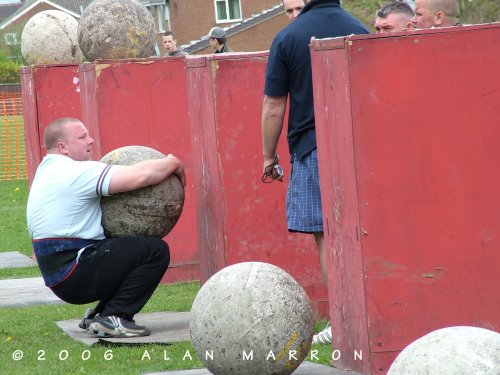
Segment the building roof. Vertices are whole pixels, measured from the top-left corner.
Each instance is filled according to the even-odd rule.
[[[140,0],[140,1],[144,6],[148,7],[154,5],[165,5],[165,0]]]
[[[263,11],[241,22],[229,27],[224,29],[226,32],[227,38],[235,34],[239,33],[256,25],[266,21],[284,12],[284,9],[282,4],[273,7],[269,9]],[[202,50],[208,46],[209,42],[208,40],[203,40],[199,39],[201,40],[194,41],[189,44],[182,46],[185,51],[189,53],[193,53]]]
[[[8,4],[0,3],[0,23],[2,22],[16,12],[16,10],[22,6],[20,2],[12,4]]]
[[[43,3],[50,5],[55,8],[59,10],[64,11],[77,18],[79,18],[83,11],[93,0],[27,0],[16,12],[6,19],[0,24],[0,30],[4,28],[10,24],[14,22],[36,6]]]

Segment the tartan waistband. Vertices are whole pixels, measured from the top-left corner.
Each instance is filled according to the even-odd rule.
[[[37,260],[38,265],[47,286],[52,286],[62,281],[66,276],[68,272],[74,268],[79,250],[99,242],[99,240],[89,240],[74,238],[50,238],[48,239],[38,239],[32,241],[33,246]]]
[[[99,242],[99,240],[90,240],[75,238],[48,238],[46,239],[36,239],[32,241],[33,246],[35,253],[37,257],[41,257],[69,250],[77,250]]]

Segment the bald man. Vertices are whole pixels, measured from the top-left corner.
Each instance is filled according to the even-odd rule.
[[[87,310],[78,326],[95,336],[120,338],[150,335],[151,331],[146,327],[136,324],[133,318],[147,302],[155,290],[168,267],[170,258],[169,246],[160,238],[140,236],[106,238],[101,222],[102,214],[100,203],[101,197],[157,184],[175,173],[185,186],[185,175],[183,163],[173,155],[128,166],[110,165],[92,160],[94,142],[84,124],[77,118],[63,118],[51,122],[45,130],[44,143],[47,153],[38,167],[30,191],[27,206],[27,223],[39,267],[46,285],[63,301],[73,304],[84,304],[99,301],[95,307]]]
[[[305,0],[283,0],[283,5],[285,12],[286,15],[289,19],[291,21],[295,20],[298,15],[304,7],[307,1]]]
[[[411,20],[415,28],[425,29],[426,28],[455,26],[457,23],[458,4],[457,0],[415,0],[415,14]]]

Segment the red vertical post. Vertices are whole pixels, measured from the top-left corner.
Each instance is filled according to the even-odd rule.
[[[198,251],[200,263],[200,275],[202,283],[226,265],[226,259],[224,247],[224,231],[214,230],[214,228],[223,228],[223,218],[220,214],[223,210],[223,200],[218,164],[215,103],[213,95],[212,66],[205,56],[186,59],[188,97],[190,98],[189,105],[189,117],[191,124],[191,138],[193,153],[193,175],[195,187],[197,211]],[[211,249],[204,252],[203,249]]]
[[[81,116],[82,121],[86,126],[94,140],[93,152],[95,160],[99,160],[103,155],[101,148],[101,141],[99,119],[98,120],[99,114],[98,102],[96,98],[97,87],[96,78],[96,71],[94,63],[84,63],[79,66],[80,94]]]
[[[28,171],[28,178],[30,187],[33,180],[36,169],[41,160],[40,134],[38,124],[38,116],[36,94],[36,84],[33,71],[31,67],[21,67],[20,73],[22,94],[23,108],[24,128],[26,151],[26,156]]]

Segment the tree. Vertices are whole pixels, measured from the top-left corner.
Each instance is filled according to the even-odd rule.
[[[459,6],[459,17],[461,22],[465,24],[476,24],[496,22],[500,21],[500,0],[458,0]],[[382,5],[391,1],[392,0],[342,0],[342,6],[362,21],[362,22],[373,30],[373,26],[376,12]]]
[[[500,1],[496,0],[459,0],[460,15],[461,21],[466,24],[474,24],[483,23],[498,22],[500,19]]]
[[[0,50],[0,82],[5,83],[15,83],[19,82],[20,78],[20,68],[22,64],[21,60],[16,60],[10,59],[6,56],[5,52]]]

